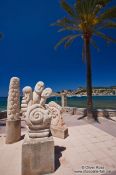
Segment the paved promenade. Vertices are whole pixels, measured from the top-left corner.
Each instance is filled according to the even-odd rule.
[[[116,121],[100,118],[100,123],[87,123],[86,119],[78,120],[79,116],[73,116],[65,115],[64,117],[65,121],[68,126],[69,130],[69,136],[65,140],[54,138],[55,144],[55,159],[56,169],[53,175],[102,175],[100,174],[107,175],[116,175]],[[9,145],[5,145],[5,132],[4,127],[5,121],[1,119],[0,124],[0,175],[21,175],[21,148],[23,140],[19,142]],[[25,134],[25,130],[24,123],[22,123],[22,135]]]

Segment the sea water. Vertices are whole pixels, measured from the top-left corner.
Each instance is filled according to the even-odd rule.
[[[93,96],[93,100],[94,108],[99,109],[97,108],[101,109],[99,108],[106,109],[106,108],[109,109],[107,108],[112,109],[116,109],[116,96]],[[85,96],[80,97],[74,96],[72,97],[68,97],[67,100],[67,104],[68,102],[67,106],[74,107],[82,108],[86,108],[87,106],[87,97]],[[3,111],[7,109],[7,97],[0,97],[0,111]],[[52,97],[48,99],[47,102],[48,103],[50,101],[54,101],[61,105],[61,98],[59,97]]]

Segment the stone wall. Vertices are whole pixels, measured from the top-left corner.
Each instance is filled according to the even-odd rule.
[[[65,107],[63,111],[64,114],[77,115],[85,115],[85,117],[87,113],[87,109],[85,108],[81,108],[69,107]],[[98,116],[99,117],[108,117],[106,118],[111,117],[116,117],[116,110],[108,109],[96,109],[95,111],[94,109],[94,114]]]
[[[86,108],[80,108],[70,107],[67,107],[63,108],[63,114],[78,115],[86,115]],[[106,117],[104,116],[109,117],[107,116],[112,117],[116,117],[116,110],[108,109],[98,109],[94,111],[98,116],[99,117]],[[0,119],[8,117],[7,116],[7,112],[5,111],[1,112],[0,113]]]
[[[0,119],[7,118],[7,112],[5,111],[1,112],[0,113]]]

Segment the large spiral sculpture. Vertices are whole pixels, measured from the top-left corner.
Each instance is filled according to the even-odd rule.
[[[28,108],[26,115],[26,121],[29,131],[29,136],[33,138],[34,137],[48,137],[50,130],[50,126],[51,118],[47,110],[46,110],[41,106],[39,104],[36,104],[32,105],[32,106]]]

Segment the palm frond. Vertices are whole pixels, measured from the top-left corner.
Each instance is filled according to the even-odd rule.
[[[67,40],[71,37],[73,36],[71,35],[69,35],[63,38],[55,45],[55,49],[56,49]]]
[[[113,38],[99,31],[94,31],[94,33],[95,35],[100,37],[105,40],[107,41],[105,42],[116,42],[116,39]]]
[[[79,1],[80,0],[76,1],[76,4],[75,2],[74,6],[76,13],[81,20],[83,20],[83,15],[84,7],[84,3],[81,2],[81,0]]]
[[[107,6],[108,3],[112,1],[113,0],[74,0],[77,2],[73,5],[75,6],[70,6],[67,2],[67,0],[61,0],[61,5],[65,11],[66,11],[69,16],[64,18],[60,20],[57,20],[55,24],[51,24],[60,27],[62,28],[58,30],[58,32],[67,31],[73,33],[63,38],[56,44],[55,49],[58,47],[62,44],[66,47],[70,46],[74,40],[75,39],[78,37],[86,34],[87,38],[89,36],[91,40],[91,43],[98,51],[99,49],[97,45],[93,39],[92,41],[92,36],[95,36],[93,35],[100,37],[108,42],[116,42],[116,39],[113,38],[100,31],[101,30],[103,29],[114,28],[115,30],[116,26],[116,20],[115,22],[116,16],[116,7],[114,7],[107,9],[102,9]],[[85,50],[85,46],[83,46],[83,59],[85,56],[84,57]]]
[[[116,28],[116,22],[108,22],[105,26],[105,28]]]
[[[100,30],[103,29],[112,28],[110,29],[115,29],[116,27],[116,22],[112,21],[107,21],[109,22],[101,23],[102,24],[98,26],[99,31]]]
[[[104,20],[112,19],[116,19],[116,7],[113,7],[107,10],[101,14],[100,14],[98,18],[100,22]]]
[[[54,23],[51,24],[51,26],[62,26],[74,24],[74,21],[71,20],[65,17],[65,18],[58,20]]]
[[[78,29],[71,26],[66,26],[66,27],[59,29],[58,32],[70,31],[74,32],[75,31],[80,31]]]
[[[81,13],[92,14],[96,15],[102,8],[108,4],[111,0],[83,0],[79,1],[76,1],[75,6],[76,12],[80,11],[79,12]]]
[[[113,0],[94,0],[98,3],[96,4],[99,4],[103,6],[105,6]]]
[[[73,40],[77,38],[77,37],[81,35],[82,34],[71,35],[73,34],[69,35],[63,38],[56,44],[55,49],[56,49],[62,44],[65,42],[65,47],[67,47],[71,44]]]
[[[67,47],[69,47],[77,37],[81,36],[81,34],[78,34],[74,35],[71,37],[66,41],[64,46]]]
[[[97,45],[95,41],[91,38],[90,42],[93,46],[96,50],[97,48],[97,51],[100,51],[100,49]]]
[[[61,5],[63,8],[70,16],[75,17],[75,14],[74,10],[65,0],[61,0]]]

